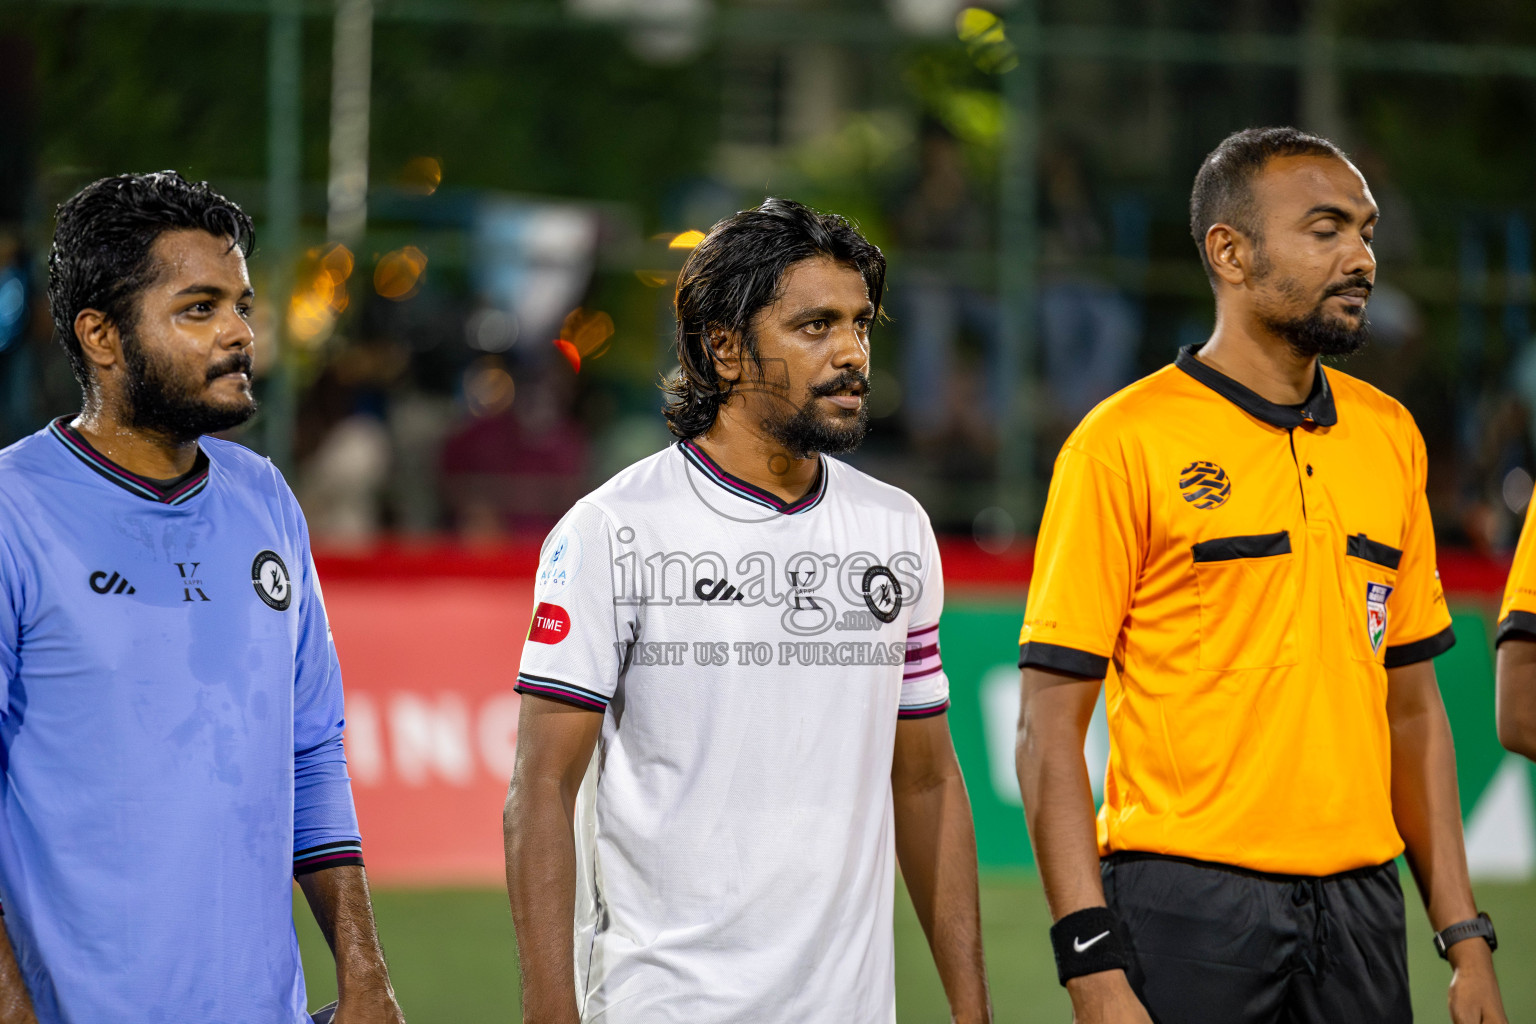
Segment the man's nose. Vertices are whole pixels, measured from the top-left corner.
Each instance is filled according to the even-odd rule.
[[[254,343],[254,330],[249,320],[238,313],[231,311],[228,317],[228,321],[222,326],[218,340],[221,347],[236,349],[251,347]]]
[[[1341,268],[1345,274],[1352,276],[1364,276],[1373,279],[1376,268],[1376,261],[1369,241],[1362,235],[1357,235],[1355,241],[1347,253],[1344,266]]]

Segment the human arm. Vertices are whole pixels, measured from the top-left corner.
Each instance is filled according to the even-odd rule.
[[[517,940],[524,1024],[577,1024],[579,1019],[574,983],[573,939],[576,869],[573,823],[576,797],[596,745],[603,717],[600,713],[541,697],[526,694],[521,705],[516,762],[503,813],[507,887]]]
[[[334,1024],[403,1024],[404,1018],[397,1003],[378,938],[365,871],[362,865],[343,865],[299,875],[297,879],[317,923],[332,952],[335,962],[338,992],[338,1004]]]
[[[4,927],[0,927],[0,1024],[36,1024],[37,1019],[7,931]]]
[[[1536,761],[1536,638],[1522,633],[1508,636],[1499,643],[1496,662],[1496,721],[1499,740],[1506,749]]]
[[[962,1024],[991,1021],[981,934],[975,836],[967,792],[951,740],[946,714],[899,721],[897,727],[891,774],[897,856],[906,885],[930,946],[955,1022]]]
[[[1431,660],[1426,660],[1388,670],[1387,714],[1391,733],[1391,792],[1394,818],[1433,928],[1437,931],[1477,915],[1466,862],[1452,736]],[[1476,938],[1452,944],[1447,955],[1453,969],[1449,1000],[1453,1024],[1506,1024],[1489,945]]]
[[[1022,671],[1020,716],[1016,745],[1016,764],[1032,847],[1053,921],[1085,908],[1106,906],[1100,872],[1092,790],[1083,754],[1084,742],[1102,681],[1026,665]],[[1074,1019],[1081,1024],[1119,1022],[1150,1024],[1150,1017],[1133,992],[1124,970],[1114,969],[1072,978],[1066,986],[1074,1008]]]

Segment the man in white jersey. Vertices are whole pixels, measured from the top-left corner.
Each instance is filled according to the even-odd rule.
[[[883,294],[884,256],[844,220],[773,198],[717,224],[684,265],[677,290],[679,375],[669,384],[668,424],[681,442],[627,469],[578,503],[550,535],[541,555],[532,623],[517,682],[523,700],[517,764],[505,811],[507,869],[528,1024],[895,1021],[892,902],[898,860],[957,1022],[990,1020],[981,945],[974,836],[969,804],[947,728],[948,685],[937,652],[943,581],[929,520],[912,497],[825,456],[854,449],[866,431],[870,331]]]

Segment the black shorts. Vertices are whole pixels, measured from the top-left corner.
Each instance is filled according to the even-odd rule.
[[[1157,1024],[1401,1024],[1413,1020],[1408,982],[1403,898],[1394,862],[1323,877],[1271,874],[1152,854],[1117,853],[1103,859],[1101,871],[1107,903],[1120,916],[1132,954],[1131,983]]]

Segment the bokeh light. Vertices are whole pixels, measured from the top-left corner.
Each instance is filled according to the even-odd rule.
[[[977,68],[990,73],[1004,73],[1018,66],[1017,50],[1007,38],[1002,20],[995,12],[975,7],[969,7],[960,11],[956,18],[957,36],[966,45],[967,53]]]
[[[705,233],[696,229],[691,229],[675,236],[668,242],[668,248],[676,250],[691,250],[705,239]]]
[[[355,267],[355,258],[348,248],[338,243],[308,250],[298,270],[296,285],[290,300],[287,319],[288,335],[298,344],[305,347],[315,347],[324,343],[334,331],[337,317],[349,307],[349,296],[346,285]]]
[[[418,292],[428,262],[426,254],[416,246],[407,246],[385,254],[379,261],[374,271],[374,286],[378,295],[392,301],[403,301],[412,297]]]
[[[400,177],[401,188],[408,192],[420,195],[433,195],[442,182],[442,170],[440,162],[435,157],[419,156],[411,159],[404,165]]]
[[[511,408],[515,395],[515,386],[513,378],[499,357],[487,356],[476,360],[466,368],[463,379],[465,400],[469,412],[476,417],[486,417],[498,415]]]
[[[615,332],[615,325],[610,315],[600,310],[589,311],[579,307],[568,313],[562,324],[560,336],[553,342],[575,371],[579,372],[583,360],[598,357],[606,351],[610,340]]]

